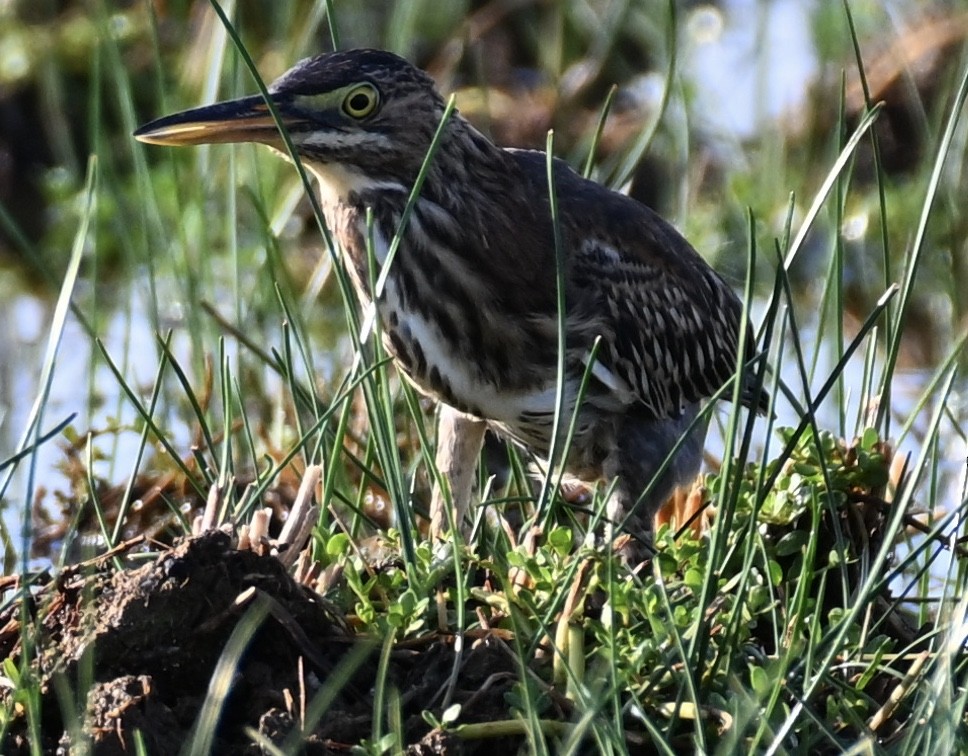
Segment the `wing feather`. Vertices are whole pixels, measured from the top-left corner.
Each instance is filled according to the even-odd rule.
[[[732,288],[708,265],[678,231],[644,204],[580,177],[563,162],[555,161],[555,182],[566,249],[569,318],[572,323],[593,324],[602,340],[597,357],[608,379],[602,389],[628,394],[658,418],[678,416],[689,405],[712,395],[734,374],[743,306]],[[546,158],[542,152],[509,151],[534,195],[547,197]],[[765,409],[766,395],[746,392],[744,404]],[[746,342],[746,360],[754,357],[754,341],[750,330]]]
[[[687,405],[713,394],[734,372],[742,306],[732,291],[708,266],[690,266],[688,278],[674,267],[670,268],[628,255],[613,239],[587,238],[572,260],[571,279],[581,296],[596,301],[606,314],[603,320],[608,332],[599,351],[599,359],[610,372],[619,376],[643,405],[658,417],[678,416]]]

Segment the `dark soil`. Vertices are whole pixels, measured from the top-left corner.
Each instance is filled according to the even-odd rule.
[[[262,753],[249,731],[282,746],[312,754],[345,753],[375,732],[372,718],[380,641],[353,634],[341,616],[319,595],[293,581],[276,558],[234,549],[231,536],[219,531],[181,542],[138,569],[116,570],[106,558],[97,567],[70,569],[33,594],[27,606],[12,601],[0,615],[0,656],[22,663],[24,636],[32,637],[31,671],[40,678],[43,752],[72,753],[79,737],[69,729],[82,717],[64,715],[85,706],[84,728],[96,754],[133,753],[139,736],[150,754],[175,754],[191,738],[204,705],[218,703],[218,685],[225,689],[212,735],[212,753]],[[389,658],[388,680],[399,692],[408,754],[478,754],[500,749],[516,751],[520,741],[512,738],[466,741],[431,728],[420,715],[425,709],[440,715],[443,696],[454,669],[453,639],[438,637],[396,647]],[[452,702],[465,704],[460,723],[493,721],[509,717],[505,695],[520,673],[499,639],[485,636],[463,652]],[[26,717],[21,714],[0,747],[4,754],[29,753]],[[315,712],[320,694],[333,696],[323,712]],[[25,617],[37,632],[21,632]],[[221,659],[227,671],[213,676]],[[238,652],[239,662],[225,664]]]

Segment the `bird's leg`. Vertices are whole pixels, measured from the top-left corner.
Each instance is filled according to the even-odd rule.
[[[448,501],[451,506],[452,521],[455,528],[462,527],[470,504],[477,464],[483,443],[486,427],[486,422],[461,413],[449,406],[440,404],[438,415],[436,467],[450,488],[450,498],[446,495],[439,484],[435,482],[431,504],[431,538],[439,539],[447,530],[451,520],[448,516]]]
[[[647,553],[646,543],[651,546],[655,517],[659,509],[679,487],[692,484],[699,471],[708,420],[704,419],[689,429],[701,406],[697,403],[688,406],[679,417],[660,420],[647,419],[632,413],[626,416],[618,429],[615,453],[611,461],[618,478],[616,489],[608,503],[609,537],[615,525],[624,523],[624,530],[634,538],[622,550],[623,559],[630,563],[641,560]],[[663,472],[658,474],[659,469],[687,430],[687,435]]]

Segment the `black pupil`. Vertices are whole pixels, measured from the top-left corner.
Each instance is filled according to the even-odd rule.
[[[352,96],[349,101],[349,106],[352,111],[357,112],[365,110],[370,105],[370,96],[364,93],[357,93]]]

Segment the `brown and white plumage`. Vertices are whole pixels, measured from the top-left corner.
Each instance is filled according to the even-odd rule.
[[[319,177],[326,220],[340,244],[361,300],[370,302],[366,215],[371,209],[377,260],[383,264],[391,238],[403,234],[378,307],[388,349],[413,383],[448,407],[437,460],[452,479],[458,519],[462,517],[485,424],[543,456],[549,452],[556,408],[558,315],[555,246],[544,153],[498,148],[457,114],[450,118],[408,225],[400,229],[403,208],[445,109],[431,79],[399,57],[382,51],[358,50],[319,56],[298,64],[269,89],[302,161]],[[564,466],[585,480],[619,477],[612,517],[626,517],[702,402],[734,375],[742,307],[733,291],[668,223],[638,202],[582,178],[557,160],[553,172],[559,209],[566,305],[565,414],[578,413],[577,431]],[[258,141],[281,150],[282,142],[261,98],[254,97],[169,116],[139,129],[138,138],[164,144],[189,144],[219,141]],[[698,470],[704,427],[698,427],[634,516],[631,529],[647,533],[656,505]],[[586,370],[592,371],[584,401],[576,408],[579,387]],[[746,393],[743,402],[760,408],[765,398]],[[444,528],[438,499],[435,528]],[[594,364],[589,364],[595,340],[600,343]]]

